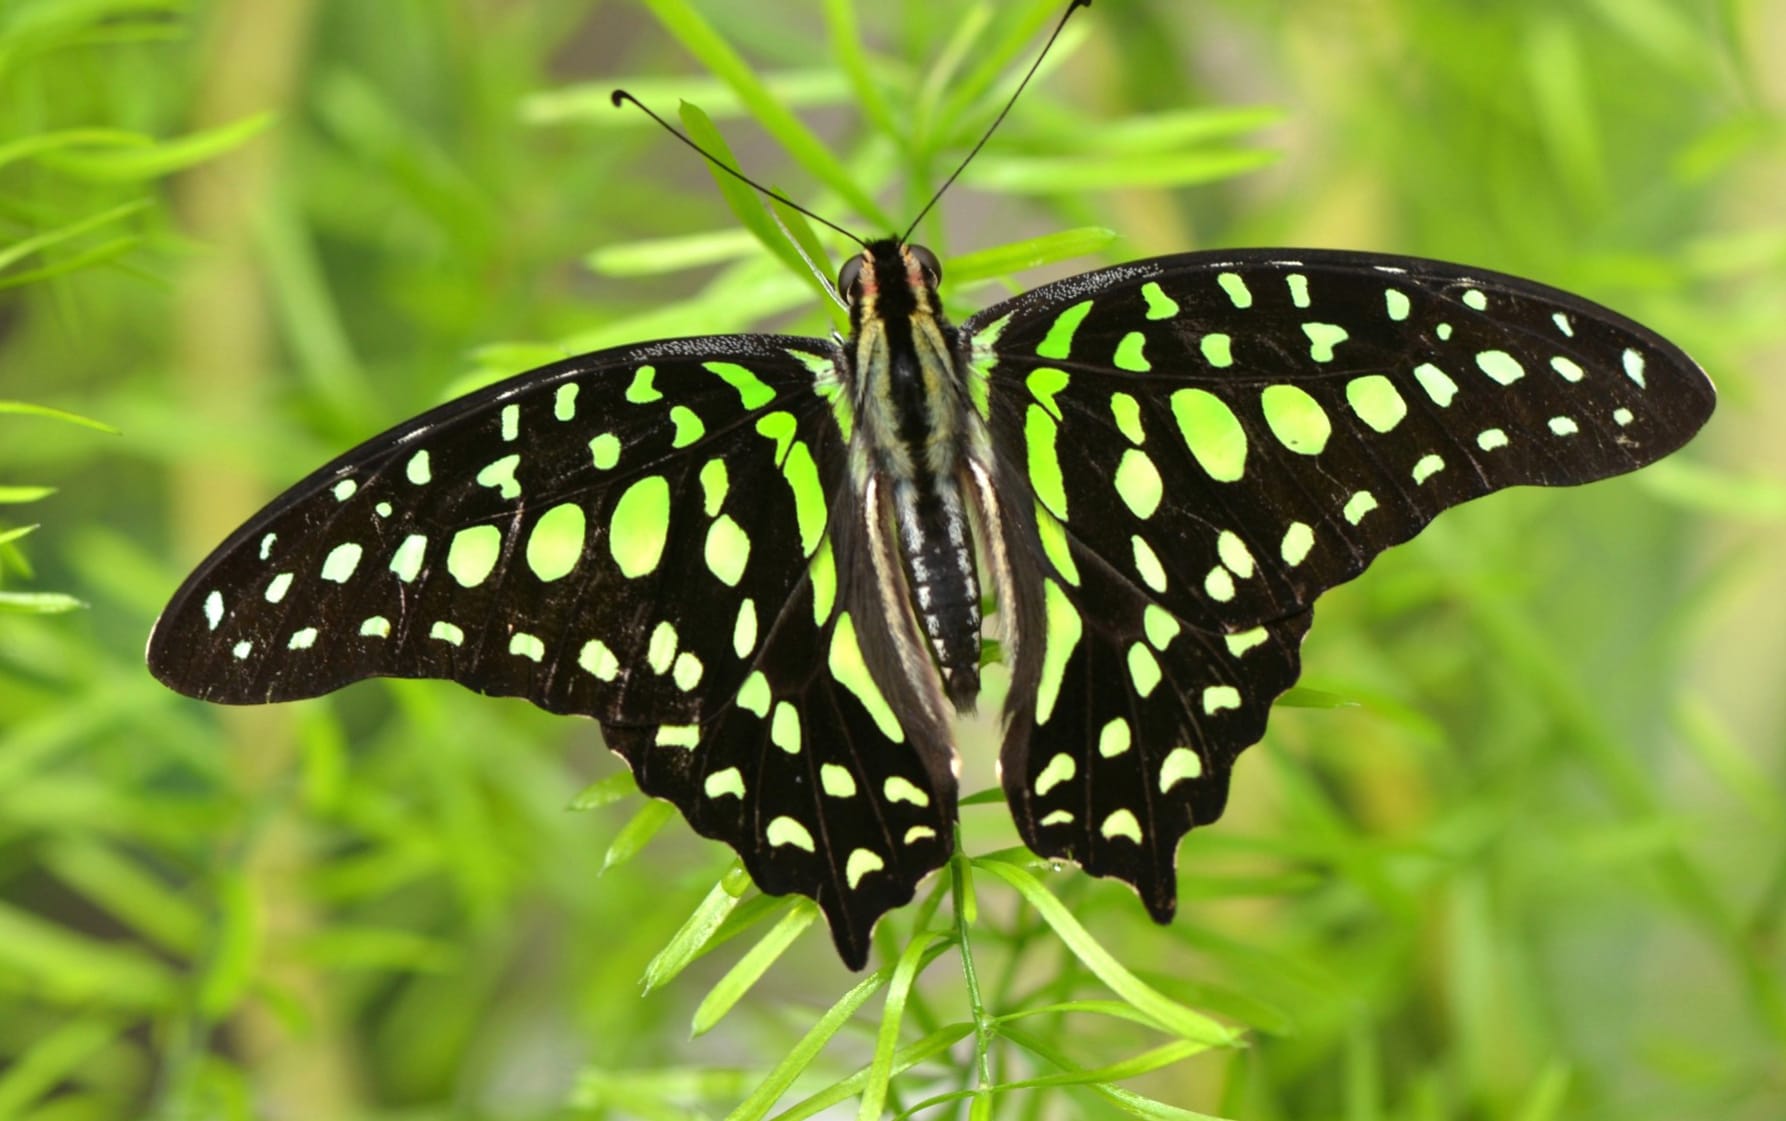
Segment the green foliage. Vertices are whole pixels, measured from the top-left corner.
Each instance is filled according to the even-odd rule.
[[[1032,862],[995,794],[965,802],[962,858],[880,928],[872,973],[844,974],[806,902],[761,898],[722,852],[635,795],[589,726],[433,683],[370,684],[300,707],[216,712],[164,692],[141,668],[142,636],[181,574],[254,507],[332,453],[467,387],[567,353],[658,336],[833,324],[800,257],[842,241],[740,192],[607,93],[615,85],[723,140],[742,166],[833,220],[870,234],[903,227],[997,112],[1061,0],[867,6],[847,0],[370,4],[334,0],[11,0],[0,5],[0,1117],[798,1117],[817,1116],[1468,1119],[1777,1118],[1786,1089],[1786,799],[1781,706],[1786,491],[1779,445],[1786,278],[1776,58],[1786,32],[1762,5],[1644,2],[1100,3],[1080,15],[1022,103],[920,235],[945,256],[956,310],[1094,263],[1220,244],[1331,244],[1463,259],[1580,291],[1655,325],[1702,359],[1726,393],[1722,414],[1684,459],[1579,493],[1513,493],[1451,515],[1323,603],[1302,688],[1239,767],[1229,815],[1184,844],[1178,923],[1156,929],[1124,889]],[[964,790],[988,791],[995,734],[989,719],[964,735]],[[61,423],[101,417],[119,437]]]

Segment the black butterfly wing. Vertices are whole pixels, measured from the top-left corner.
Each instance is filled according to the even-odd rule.
[[[1441,510],[1505,486],[1578,484],[1640,468],[1682,446],[1708,418],[1715,400],[1710,381],[1683,352],[1646,328],[1586,300],[1517,278],[1432,261],[1321,251],[1208,252],[1139,262],[1055,282],[981,313],[964,325],[977,391],[1008,473],[1027,479],[1034,518],[1011,519],[1012,552],[1035,557],[1027,610],[1043,621],[1044,641],[1021,647],[1009,706],[1002,778],[1022,834],[1033,849],[1130,882],[1161,921],[1175,906],[1174,853],[1183,831],[1220,815],[1234,756],[1261,736],[1271,701],[1296,679],[1298,646],[1318,593],[1359,574],[1379,551],[1412,537]]]
[[[227,540],[181,587],[156,625],[147,649],[151,671],[175,690],[218,703],[258,703],[316,696],[369,676],[430,677],[600,720],[610,746],[628,760],[645,792],[673,801],[699,832],[732,845],[765,891],[809,894],[825,908],[844,959],[860,967],[874,918],[909,899],[918,880],[948,857],[955,798],[947,735],[917,713],[901,681],[883,687],[865,668],[861,647],[877,642],[882,623],[854,613],[854,536],[831,533],[833,509],[852,509],[844,464],[848,421],[831,343],[767,335],[665,341],[586,355],[533,371],[440,407],[353,449],[294,487]]]

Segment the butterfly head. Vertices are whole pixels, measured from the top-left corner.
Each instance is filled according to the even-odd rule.
[[[840,270],[836,287],[850,309],[853,323],[859,331],[864,320],[910,317],[915,313],[940,315],[941,306],[936,294],[942,272],[940,261],[929,248],[886,237],[867,243],[859,254],[846,261]]]

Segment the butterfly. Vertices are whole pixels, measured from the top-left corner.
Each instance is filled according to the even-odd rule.
[[[1639,469],[1684,445],[1712,413],[1714,388],[1686,353],[1647,328],[1581,297],[1496,272],[1408,257],[1303,249],[1212,250],[1136,261],[1046,284],[951,324],[938,297],[942,263],[908,236],[867,241],[836,278],[851,319],[847,338],[748,334],[671,339],[602,350],[535,369],[410,419],[317,469],[229,536],[177,590],[149,639],[148,666],[169,687],[207,701],[239,705],[315,697],[369,676],[437,678],[596,720],[645,793],[672,802],[697,832],[733,847],[762,891],[815,899],[848,966],[864,966],[873,924],[951,856],[959,795],[952,718],[976,705],[985,631],[1010,670],[999,779],[1023,840],[1035,853],[1130,883],[1155,921],[1173,918],[1179,839],[1222,815],[1236,755],[1262,737],[1272,700],[1294,683],[1315,600],[1453,505],[1511,485],[1574,485]]]

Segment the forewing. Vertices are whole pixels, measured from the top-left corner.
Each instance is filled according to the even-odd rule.
[[[791,593],[824,532],[824,495],[812,456],[790,463],[787,454],[798,430],[832,424],[815,384],[815,369],[829,369],[830,346],[820,340],[743,336],[670,341],[596,353],[532,371],[440,407],[353,449],[293,487],[217,549],[178,590],[149,639],[148,665],[165,684],[190,695],[221,703],[256,703],[316,696],[370,675],[445,678],[487,694],[523,697],[547,709],[617,721],[691,722],[737,690],[748,666],[732,649],[734,631],[751,612],[771,615]]]
[[[964,326],[976,390],[1009,473],[1027,479],[1035,517],[1012,520],[1045,588],[1046,639],[1018,657],[1002,766],[1020,828],[1034,849],[1134,883],[1157,918],[1171,914],[1173,852],[1183,831],[1220,813],[1231,758],[1260,737],[1271,700],[1295,680],[1297,646],[1318,593],[1357,575],[1380,550],[1412,537],[1443,508],[1510,485],[1574,485],[1636,469],[1682,446],[1708,418],[1715,398],[1706,376],[1679,349],[1643,327],[1593,303],[1528,281],[1436,262],[1320,251],[1279,250],[1195,254],[1135,263],[1050,284],[977,315]],[[1129,721],[1132,745],[1124,752],[1099,751],[1109,720]]]

